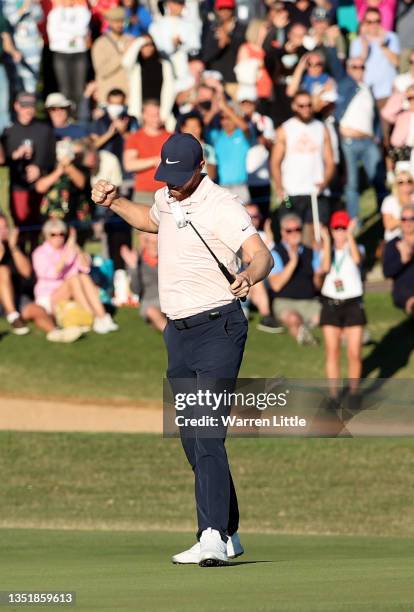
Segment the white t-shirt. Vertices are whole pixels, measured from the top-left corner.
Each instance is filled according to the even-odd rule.
[[[340,250],[335,249],[329,273],[326,276],[321,291],[322,295],[329,298],[343,300],[362,296],[363,290],[360,268],[353,260],[348,245],[344,249]],[[334,283],[341,280],[342,290],[338,291]]]
[[[58,6],[54,8],[49,12],[47,20],[47,30],[49,41],[49,46],[51,51],[69,54],[83,52],[87,51],[87,36],[89,32],[89,25],[91,14],[87,7],[78,5],[80,6]]]
[[[374,100],[369,88],[365,85],[360,85],[359,90],[350,102],[343,116],[340,121],[340,127],[356,130],[368,136],[373,136],[374,108]]]
[[[282,126],[285,134],[286,144],[285,156],[282,162],[282,182],[283,188],[288,195],[310,195],[314,190],[316,185],[322,183],[324,178],[324,146],[325,128],[323,122],[314,119],[307,124],[294,117],[284,122]]]
[[[399,219],[401,218],[401,207],[397,199],[394,195],[390,195],[385,197],[381,206],[381,214],[388,214],[393,216],[394,218]],[[392,230],[384,230],[384,238],[386,242],[387,242],[401,235],[401,229],[398,227]]]

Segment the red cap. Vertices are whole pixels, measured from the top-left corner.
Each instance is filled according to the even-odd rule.
[[[342,227],[348,227],[349,223],[350,223],[351,219],[349,215],[346,211],[342,210],[340,211],[336,211],[332,216],[330,222],[330,226],[331,228]]]
[[[236,4],[234,0],[215,0],[215,10],[226,9],[235,9]]]

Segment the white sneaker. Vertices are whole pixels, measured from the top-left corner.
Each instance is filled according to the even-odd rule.
[[[228,561],[226,544],[222,539],[218,530],[208,528],[202,532],[200,539],[201,548],[199,565],[202,567],[213,567],[227,565]]]
[[[244,549],[241,544],[240,539],[238,533],[234,533],[231,537],[230,535],[227,542],[227,555],[229,559],[232,559],[240,556],[244,553]]]
[[[75,341],[81,337],[83,332],[80,327],[73,326],[65,328],[61,329],[57,328],[49,332],[46,336],[47,340],[51,342],[66,343],[71,343]]]
[[[197,564],[200,562],[201,546],[199,541],[189,549],[177,554],[172,557],[172,562],[175,564]]]
[[[117,331],[120,327],[114,322],[109,314],[107,314],[102,317],[95,317],[93,324],[93,331],[99,334],[104,334],[108,333],[112,331]]]

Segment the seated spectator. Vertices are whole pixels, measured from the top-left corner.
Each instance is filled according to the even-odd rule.
[[[299,344],[316,344],[315,338],[310,330],[319,324],[320,304],[316,295],[321,285],[320,260],[320,253],[302,244],[302,220],[295,214],[287,214],[281,218],[281,241],[272,252],[275,265],[267,278],[274,297],[272,306],[274,315],[284,325]]]
[[[336,91],[335,82],[325,70],[325,57],[320,53],[315,51],[302,56],[296,67],[291,79],[286,89],[288,97],[293,97],[299,89],[306,91],[312,96],[320,96],[323,91]]]
[[[6,163],[10,170],[11,211],[16,227],[31,226],[36,226],[40,219],[40,205],[41,197],[36,189],[36,183],[42,175],[51,171],[55,162],[55,139],[52,128],[48,125],[35,119],[35,111],[36,99],[34,95],[22,91],[17,97],[14,106],[16,121],[4,131],[3,144],[6,156]],[[21,231],[19,238],[21,246],[26,241],[31,252],[37,244],[39,231],[35,230]]]
[[[86,4],[80,4],[73,0],[64,0],[61,4],[53,6],[47,17],[47,31],[49,43],[49,47],[53,54],[53,65],[59,91],[67,98],[73,100],[77,111],[82,98],[85,85],[88,67],[88,49],[89,25],[91,14]]]
[[[166,13],[161,17],[152,22],[149,28],[149,32],[160,54],[171,61],[176,79],[180,79],[185,77],[189,74],[188,59],[188,55],[197,55],[200,49],[201,43],[201,23],[198,18],[192,18],[185,9],[185,0],[166,0]]]
[[[214,148],[209,144],[204,141],[204,126],[200,115],[196,111],[182,116],[181,120],[180,131],[182,133],[188,133],[194,136],[202,144],[205,162],[208,176],[214,181],[216,177],[217,162]]]
[[[105,103],[109,92],[114,89],[119,89],[123,91],[128,99],[129,91],[128,75],[123,65],[123,57],[129,46],[134,40],[132,36],[124,33],[125,9],[117,6],[109,9],[105,14],[109,24],[109,29],[103,34],[96,39],[92,46],[91,54],[95,77],[98,87],[98,99],[100,103]]]
[[[91,220],[91,207],[89,199],[90,184],[88,170],[82,165],[82,159],[77,155],[74,143],[69,140],[61,140],[56,143],[56,164],[54,170],[38,179],[35,185],[37,192],[43,196],[40,209],[41,214],[43,218],[53,217],[65,220],[83,222]]]
[[[330,383],[330,394],[333,399],[337,398],[340,379],[341,337],[346,339],[348,367],[348,382],[351,394],[355,395],[358,389],[362,366],[361,359],[361,353],[364,327],[367,323],[363,303],[363,286],[360,269],[362,257],[361,252],[353,236],[356,220],[352,222],[346,211],[338,211],[333,214],[330,222],[333,244],[331,245],[329,231],[325,227],[322,233],[323,239],[322,270],[326,275],[321,289],[322,303],[320,322],[323,332],[325,347],[325,367],[326,375]]]
[[[108,151],[116,156],[122,167],[125,138],[138,129],[138,124],[136,118],[131,116],[127,112],[125,92],[119,89],[113,89],[108,92],[102,116],[94,122],[91,128],[92,138],[97,149]]]
[[[139,310],[142,317],[157,330],[162,332],[167,324],[166,316],[161,312],[158,291],[158,238],[156,234],[140,233],[140,250],[139,254],[126,246],[122,246],[121,254],[125,261],[132,281],[131,290],[140,297]]]
[[[143,103],[142,123],[142,127],[133,134],[129,135],[125,142],[123,165],[126,171],[134,173],[134,201],[140,203],[152,205],[155,191],[161,187],[154,178],[154,172],[159,163],[161,147],[170,135],[162,126],[160,114],[160,107],[157,100],[148,100]]]
[[[401,212],[404,207],[414,204],[414,189],[413,178],[409,172],[404,170],[397,173],[393,188],[393,193],[386,197],[383,202],[381,208],[382,218],[385,231],[384,236],[385,241],[388,242],[396,238],[401,236]]]
[[[383,256],[383,268],[384,276],[393,279],[393,284],[392,295],[395,306],[402,309],[410,316],[414,316],[414,205],[411,205],[402,207],[401,216],[401,236],[397,237],[386,243]]]
[[[236,5],[235,0],[216,0],[214,4],[216,19],[206,25],[206,29],[202,47],[202,57],[207,69],[217,71],[222,74],[225,85],[226,92],[235,100],[237,89],[237,81],[234,69],[237,61],[237,57],[240,46],[245,42],[245,33],[246,29],[245,25],[238,21],[235,12]]]
[[[214,147],[216,153],[218,180],[219,184],[226,188],[241,199],[245,203],[250,200],[247,185],[247,179],[246,158],[250,147],[253,143],[254,138],[250,131],[248,123],[243,119],[225,102],[223,97],[220,103],[221,118],[221,129],[210,129],[208,132],[208,140]]]
[[[35,93],[38,83],[41,61],[43,45],[43,40],[38,27],[43,18],[43,12],[41,4],[39,0],[33,0],[23,3],[18,0],[2,0],[3,12],[5,17],[11,26],[14,45],[21,55],[20,60],[15,63],[15,70],[18,83],[16,83],[14,89],[18,91],[22,89],[31,93]]]
[[[242,307],[247,319],[249,318],[250,303],[256,307],[260,317],[259,321],[257,325],[257,329],[268,333],[280,333],[284,331],[283,327],[274,317],[272,313],[269,293],[266,281],[261,281],[253,286],[250,291],[248,300],[242,304]],[[246,209],[250,216],[254,226],[258,231],[263,240],[267,243],[268,237],[264,235],[264,232],[259,230],[262,225],[263,220],[258,205],[250,203],[246,205]]]
[[[175,96],[174,83],[174,72],[170,61],[160,55],[150,35],[143,35],[132,42],[123,57],[122,63],[128,74],[130,92],[128,110],[129,114],[141,121],[142,115],[142,104],[144,100],[153,99],[159,101],[161,118],[164,123],[168,122],[171,116]]]
[[[35,301],[49,313],[53,315],[58,304],[65,301],[72,300],[94,317],[93,330],[97,333],[104,334],[119,329],[105,309],[99,299],[99,293],[90,276],[90,258],[80,248],[76,243],[76,233],[72,228],[68,237],[66,224],[58,218],[47,220],[43,227],[44,243],[33,252],[33,266],[37,280],[34,289]]]
[[[129,35],[133,36],[135,38],[147,34],[150,25],[152,21],[151,13],[147,9],[146,7],[141,4],[139,0],[122,0],[122,5],[125,9],[125,15],[124,32]]]
[[[7,219],[4,215],[0,213],[0,311],[3,310],[14,334],[24,335],[30,332],[26,322],[33,321],[37,328],[45,332],[48,341],[68,343],[76,340],[82,335],[82,331],[76,327],[61,329],[57,327],[53,318],[44,308],[33,302],[32,287],[32,268],[30,260],[20,249],[18,245],[18,228],[10,230]]]
[[[88,130],[74,121],[70,116],[70,112],[72,104],[63,94],[56,92],[48,95],[45,101],[45,107],[54,130],[56,140],[66,139],[77,140],[86,137],[88,134]]]

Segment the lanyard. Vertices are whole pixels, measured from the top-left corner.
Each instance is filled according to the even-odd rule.
[[[347,255],[347,251],[345,249],[343,253],[343,254],[339,261],[337,263],[336,260],[336,255],[334,252],[334,258],[332,264],[338,276],[340,272],[340,270]]]

